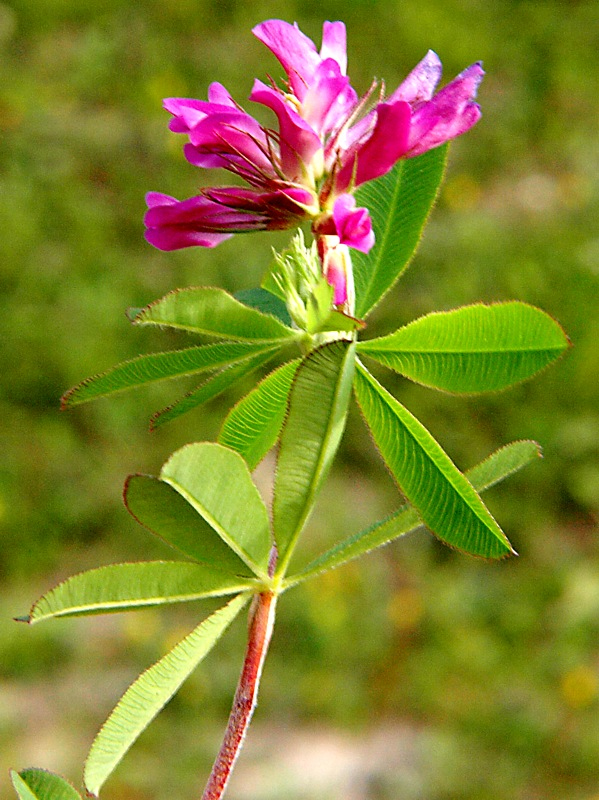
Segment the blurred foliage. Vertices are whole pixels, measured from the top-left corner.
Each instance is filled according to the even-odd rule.
[[[144,420],[178,393],[174,383],[60,414],[57,399],[71,384],[124,358],[186,341],[164,332],[132,329],[123,313],[181,285],[214,285],[237,290],[257,285],[278,236],[240,236],[214,250],[159,254],[142,241],[143,195],[151,189],[189,197],[203,179],[182,157],[181,139],[167,132],[163,96],[204,96],[211,80],[220,80],[243,102],[255,76],[280,75],[279,67],[250,34],[251,25],[273,16],[294,20],[318,42],[323,19],[344,19],[348,27],[350,72],[354,85],[364,90],[376,74],[392,89],[430,47],[440,53],[447,78],[481,58],[488,73],[479,95],[485,116],[475,129],[453,145],[447,182],[413,266],[374,316],[371,334],[386,332],[422,313],[467,303],[515,298],[538,305],[560,320],[575,344],[566,359],[534,381],[500,395],[464,399],[432,392],[384,374],[385,383],[422,419],[464,469],[510,439],[536,438],[545,446],[545,460],[489,494],[488,500],[522,557],[494,566],[461,557],[420,533],[283,597],[257,719],[293,726],[318,722],[362,734],[397,718],[411,727],[415,762],[391,764],[386,774],[374,777],[367,798],[421,800],[554,799],[597,800],[599,749],[599,550],[596,525],[599,508],[599,187],[598,86],[596,3],[573,0],[453,0],[257,1],[217,0],[5,0],[0,3],[0,324],[2,351],[0,504],[2,597],[0,742],[3,770],[38,764],[76,777],[93,733],[127,683],[197,623],[187,611],[54,623],[29,630],[11,623],[44,588],[80,569],[120,560],[170,556],[127,517],[118,495],[129,471],[156,472],[168,454],[187,440],[214,439],[225,405],[235,401],[239,390],[150,436]],[[177,796],[192,796],[212,760],[228,710],[243,646],[244,626],[240,623],[132,751],[105,793],[116,800],[172,800],[166,775],[176,764]],[[395,507],[397,495],[355,412],[350,422],[338,468],[326,488],[306,551],[308,555]],[[319,798],[285,785],[286,798]],[[256,781],[254,800],[273,797]]]

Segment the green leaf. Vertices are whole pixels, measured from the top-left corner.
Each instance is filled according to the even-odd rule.
[[[91,400],[145,384],[176,377],[182,377],[224,367],[261,354],[273,353],[280,347],[279,343],[273,344],[241,342],[237,343],[220,343],[198,346],[180,350],[144,355],[122,363],[105,372],[87,379],[67,392],[62,399],[62,408],[69,408]]]
[[[465,474],[477,492],[485,491],[521,469],[534,460],[542,457],[542,450],[538,443],[530,440],[521,440],[506,445],[496,451]]]
[[[200,386],[187,394],[178,401],[153,415],[150,421],[150,430],[154,430],[165,423],[173,420],[216,397],[247,375],[269,361],[273,355],[272,351],[241,362],[235,365],[227,367],[209,378]]]
[[[41,769],[31,768],[18,772],[10,770],[11,780],[20,800],[81,800],[81,796],[70,783],[58,775]]]
[[[94,741],[85,764],[84,780],[87,791],[96,796],[106,780],[138,737],[177,691],[185,680],[214,646],[223,633],[247,601],[248,595],[239,595],[209,617],[159,661],[140,676],[125,693],[111,714]]]
[[[387,174],[376,180],[363,184],[356,192],[356,203],[369,209],[376,238],[375,246],[368,255],[356,251],[352,252],[356,298],[355,315],[363,319],[382,298],[409,264],[419,242],[423,228],[438,194],[445,168],[448,147],[444,145],[415,158],[402,160]]]
[[[204,564],[208,564],[232,575],[251,576],[252,572],[186,499],[168,484],[154,477],[141,475],[131,475],[125,483],[124,498],[127,509],[138,522],[184,555]]]
[[[218,439],[219,443],[240,453],[251,470],[255,468],[277,441],[285,418],[289,394],[300,360],[296,359],[285,364],[272,372],[250,392],[230,411],[223,424]]]
[[[494,305],[475,304],[451,311],[431,313],[384,337],[363,342],[358,345],[359,353],[367,355],[411,379],[434,388],[461,393],[468,393],[499,390],[531,377],[561,355],[568,346],[568,340],[558,323],[541,310],[520,302],[508,302]]]
[[[317,493],[329,469],[339,444],[345,425],[355,362],[355,343],[336,341],[312,352],[304,359],[297,372],[290,396],[288,415],[282,432],[275,479],[273,506],[273,528],[279,556],[278,573],[284,573],[297,539],[313,507]]]
[[[292,326],[292,321],[284,300],[262,287],[256,287],[258,288],[242,290],[235,293],[234,297],[245,305],[256,309],[264,313],[275,317],[286,326]]]
[[[32,623],[60,617],[68,617],[135,610],[161,605],[190,601],[236,593],[256,587],[255,581],[228,574],[211,566],[186,562],[164,561],[114,564],[94,569],[70,577],[43,596],[32,607],[28,621]]]
[[[268,578],[268,563],[271,546],[271,538],[268,512],[258,491],[251,478],[247,465],[239,454],[228,448],[216,443],[203,442],[187,445],[173,454],[161,469],[160,478],[169,484],[186,499],[250,568],[255,574],[264,579]]]
[[[289,577],[285,582],[286,589],[330,569],[336,568],[397,538],[422,527],[423,523],[414,508],[406,504],[388,517],[345,539],[314,560],[297,574]],[[475,467],[465,473],[467,478],[477,492],[482,492],[500,482],[522,468],[535,459],[541,457],[541,450],[537,443],[530,441],[517,441],[501,448]]]
[[[151,324],[171,327],[196,333],[240,341],[247,340],[288,340],[297,338],[300,333],[288,327],[275,317],[245,305],[222,289],[194,287],[172,291],[161,299],[147,306],[134,316],[132,321],[136,324],[146,325]]]
[[[508,540],[472,486],[422,424],[375,380],[362,365],[358,364],[355,386],[357,399],[378,449],[405,496],[417,510],[424,523],[444,542],[465,552],[489,558],[498,558],[514,552]]]

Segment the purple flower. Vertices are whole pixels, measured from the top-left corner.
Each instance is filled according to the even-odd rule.
[[[163,103],[173,116],[169,128],[188,137],[184,150],[188,162],[202,169],[224,168],[245,181],[248,187],[204,188],[198,196],[182,201],[155,192],[147,196],[148,211],[145,217],[147,241],[167,251],[195,245],[210,247],[239,232],[297,227],[302,221],[310,220],[315,238],[327,237],[327,245],[319,248],[330,263],[322,268],[335,288],[335,299],[348,296],[341,277],[348,272],[347,259],[339,257],[336,244],[368,252],[375,242],[368,209],[356,208],[352,193],[358,185],[386,174],[399,159],[417,156],[467,131],[480,118],[480,109],[473,99],[484,72],[480,64],[473,64],[435,95],[441,75],[441,61],[431,50],[389,98],[376,97],[376,84],[360,99],[347,78],[346,35],[343,22],[324,22],[321,52],[296,26],[280,20],[269,20],[255,27],[252,33],[273,52],[287,74],[284,88],[255,81],[249,100],[270,108],[278,122],[277,130],[265,127],[240,107],[222,85],[214,82],[209,88],[207,101],[172,97]]]

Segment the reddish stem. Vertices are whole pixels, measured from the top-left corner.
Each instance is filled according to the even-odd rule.
[[[264,592],[255,596],[250,613],[248,643],[244,662],[223,742],[201,800],[221,800],[235,763],[240,751],[256,705],[261,672],[271,638],[276,604],[276,595],[270,592]]]

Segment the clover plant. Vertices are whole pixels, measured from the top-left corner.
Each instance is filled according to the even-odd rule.
[[[258,25],[252,33],[275,54],[286,74],[281,84],[256,80],[249,99],[273,111],[277,128],[261,126],[218,82],[208,88],[208,100],[167,98],[171,130],[184,135],[186,160],[200,169],[224,169],[239,178],[235,185],[203,188],[197,196],[182,201],[155,191],[147,194],[146,240],[165,251],[191,246],[212,247],[239,233],[286,229],[295,230],[287,250],[275,254],[260,287],[233,295],[217,287],[177,289],[147,306],[128,312],[133,325],[173,328],[201,337],[198,343],[172,351],[142,355],[82,382],[62,398],[66,408],[156,381],[198,375],[198,387],[153,417],[154,428],[212,399],[249,374],[267,373],[225,416],[216,442],[188,443],[169,457],[156,476],[132,475],[125,481],[125,505],[139,523],[173,547],[174,560],[115,564],[74,575],[38,599],[25,619],[32,624],[54,618],[126,611],[221,596],[223,604],[130,686],[94,740],[84,768],[84,791],[95,797],[130,747],[245,607],[250,609],[247,649],[225,736],[202,799],[222,798],[253,712],[279,597],[291,588],[421,527],[456,550],[492,560],[515,554],[511,544],[479,495],[537,457],[541,451],[533,441],[517,441],[503,447],[464,475],[422,423],[372,375],[367,364],[374,362],[433,389],[460,394],[502,390],[535,375],[566,350],[569,341],[558,323],[542,311],[518,301],[487,305],[477,303],[450,311],[430,313],[380,338],[368,337],[368,318],[411,261],[443,178],[449,140],[468,131],[481,116],[474,98],[484,70],[477,62],[435,94],[441,74],[440,58],[430,51],[391,95],[377,81],[360,97],[346,75],[345,25],[325,22],[321,51],[294,25],[274,19]],[[339,542],[295,573],[289,566],[340,444],[353,394],[376,447],[401,492],[396,512]],[[75,800],[81,795],[58,775],[31,768],[12,775],[20,800]],[[252,471],[272,448],[276,449],[273,501],[268,509],[253,480]]]

